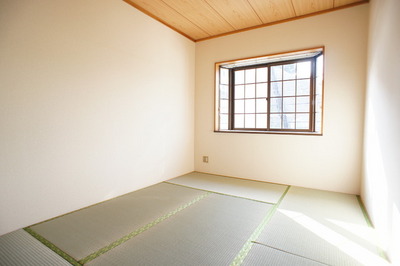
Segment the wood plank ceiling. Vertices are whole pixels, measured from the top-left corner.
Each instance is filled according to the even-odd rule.
[[[192,40],[199,41],[247,30],[292,20],[356,5],[367,3],[369,0],[124,0],[124,1]]]

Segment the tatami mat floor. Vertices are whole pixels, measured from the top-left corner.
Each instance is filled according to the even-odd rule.
[[[0,237],[0,265],[218,265],[389,265],[375,244],[373,229],[368,226],[368,221],[357,196],[219,176],[194,172],[123,196],[118,198],[13,232]]]

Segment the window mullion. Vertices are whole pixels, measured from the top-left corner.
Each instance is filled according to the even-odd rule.
[[[232,130],[234,129],[234,104],[235,100],[234,89],[235,84],[234,83],[234,70],[230,68],[229,73],[229,114],[229,122],[228,120],[229,125],[229,129]]]
[[[271,68],[272,67],[268,66],[268,72],[267,89],[267,99],[266,97],[267,103],[267,130],[270,130],[270,109],[271,95],[270,91],[271,89]]]
[[[314,128],[315,122],[315,104],[316,100],[315,96],[316,96],[315,86],[316,78],[316,57],[313,57],[311,61],[311,71],[310,90],[310,110],[309,129],[310,131],[314,131],[316,129]]]

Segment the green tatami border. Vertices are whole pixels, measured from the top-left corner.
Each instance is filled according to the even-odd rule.
[[[254,242],[260,235],[273,216],[283,199],[288,192],[291,186],[288,186],[278,201],[267,213],[259,225],[254,231],[232,262],[229,266],[236,266],[241,265],[248,254]]]
[[[75,266],[81,266],[82,264],[80,263],[71,256],[46,239],[45,238],[34,231],[29,227],[24,228],[24,230],[28,233],[47,247],[64,259],[70,263]]]
[[[44,237],[39,234],[29,227],[24,228],[24,230],[61,257],[70,263],[75,266],[81,266],[93,260],[103,254],[122,244],[141,233],[142,233],[172,216],[192,205],[212,194],[212,192],[206,192],[197,197],[190,201],[180,206],[174,210],[158,218],[134,231],[118,239],[106,246],[98,250],[79,260],[77,260],[62,250]]]
[[[364,204],[362,200],[360,195],[356,195],[357,200],[359,204],[361,210],[365,219],[365,220],[369,227],[374,229],[374,227],[369,216]],[[383,250],[378,246],[376,246],[377,251],[380,256],[381,257],[387,261],[389,261],[388,257],[387,256],[385,251]]]
[[[136,230],[126,235],[106,246],[78,261],[83,265],[91,261],[103,254],[122,244],[141,233],[147,230],[165,220],[179,212],[210,195],[211,193],[207,192],[197,197],[191,201],[164,215],[155,220]]]

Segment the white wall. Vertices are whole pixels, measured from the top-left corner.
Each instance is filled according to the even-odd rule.
[[[383,249],[387,250],[394,265],[400,265],[400,117],[400,54],[399,50],[400,44],[400,0],[372,0],[371,5],[369,36],[367,94],[365,133],[365,141],[362,190],[362,197],[373,222],[380,235],[381,244]]]
[[[199,171],[264,181],[288,184],[327,190],[358,194],[360,189],[364,106],[365,74],[368,19],[368,4],[356,7],[254,30],[196,43],[196,57],[195,170]],[[214,133],[214,66],[215,62],[322,46],[326,47],[325,62],[325,87],[324,130],[323,136],[305,136],[258,134]],[[202,163],[201,158],[204,154],[209,156],[209,164]]]
[[[13,230],[177,176],[193,170],[194,138],[194,74],[195,44],[187,39],[138,11],[122,1],[108,0],[75,0],[65,1],[57,0],[23,1],[1,0],[0,5],[0,220],[0,235]]]

